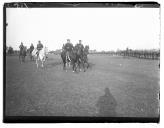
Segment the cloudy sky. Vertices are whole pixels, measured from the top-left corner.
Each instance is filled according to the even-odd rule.
[[[63,43],[66,43],[66,39],[70,39],[73,44],[77,43],[80,38],[84,45],[89,45],[91,49],[95,49],[99,51],[104,50],[111,50],[124,49],[128,47],[132,49],[146,49],[159,48],[160,21],[159,16],[159,8],[30,8],[7,8],[7,24],[8,22],[7,31],[7,46],[11,46],[15,49],[17,49],[22,41],[28,48],[32,42],[35,46],[40,39],[44,46],[47,46],[49,50],[61,49]]]

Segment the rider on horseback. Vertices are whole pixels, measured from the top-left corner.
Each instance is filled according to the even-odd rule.
[[[80,62],[83,55],[84,49],[84,47],[82,43],[81,44],[82,40],[79,40],[79,44],[78,42],[75,47],[76,47],[77,51],[79,51],[80,55],[78,56],[80,56],[79,60]]]
[[[70,53],[73,49],[73,45],[70,41],[70,39],[67,39],[67,43],[63,46],[66,51],[66,60],[67,58],[70,62],[71,60],[69,55]]]
[[[34,49],[34,47],[32,43],[31,42],[30,51],[30,55]]]
[[[19,47],[21,52],[24,48],[24,46],[22,42],[21,43],[21,44]]]
[[[76,45],[78,45],[78,49],[79,47],[82,51],[83,53],[84,47],[82,43],[81,44],[82,40],[79,40],[79,43]]]
[[[38,40],[37,49],[38,50],[36,54],[37,54],[37,58],[39,55],[39,51],[42,50],[43,46],[43,45],[40,40],[39,42]]]

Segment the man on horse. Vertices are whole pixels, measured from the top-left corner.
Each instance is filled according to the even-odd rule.
[[[24,46],[22,42],[21,41],[21,45],[19,46],[20,50],[19,57],[20,62],[22,60],[24,62],[25,62],[25,58],[27,50],[27,47]]]
[[[63,52],[65,49],[65,45],[63,43],[62,50]]]
[[[44,49],[43,48],[43,43],[42,45],[41,41],[38,41],[37,48],[37,53],[36,53],[38,58],[40,50]]]
[[[66,60],[67,58],[70,62],[71,60],[69,55],[70,53],[73,49],[73,45],[70,41],[70,39],[67,39],[67,43],[63,46],[66,51]]]
[[[20,52],[23,51],[24,47],[23,43],[21,41],[21,45],[19,46],[20,50]]]
[[[79,57],[79,61],[81,61],[83,55],[84,47],[82,43],[82,40],[79,40],[79,43],[76,44],[75,48]]]
[[[34,49],[34,47],[32,43],[31,44],[31,45],[29,49],[30,56],[31,60],[34,60],[34,56],[33,58],[32,53]]]
[[[89,54],[89,45],[86,45],[83,52],[83,58],[84,62],[88,63],[88,59],[87,55]]]
[[[82,50],[83,53],[84,47],[82,43],[82,40],[79,40],[79,43],[77,44],[79,49]]]
[[[32,43],[31,42],[30,51],[30,55],[34,49],[34,47]]]

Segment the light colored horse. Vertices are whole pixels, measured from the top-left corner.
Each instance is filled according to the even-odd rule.
[[[40,61],[42,65],[40,66],[44,67],[44,64],[46,60],[46,55],[48,54],[48,50],[47,47],[44,47],[43,49],[39,51],[39,54],[37,57],[37,52],[38,50],[35,48],[32,52],[32,57],[33,55],[36,59],[36,63],[38,69],[39,66],[39,61]]]

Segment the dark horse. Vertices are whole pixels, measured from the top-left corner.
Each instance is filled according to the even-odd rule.
[[[30,49],[29,47],[29,52],[30,60],[33,61],[34,61],[34,55],[33,57],[32,53],[34,49]]]
[[[68,63],[71,63],[72,65],[73,72],[77,70],[77,65],[78,61],[77,54],[75,50],[76,49],[74,49],[69,52],[64,49],[63,49],[61,53],[61,57],[63,62],[63,69],[66,70],[66,65],[68,65]],[[70,60],[66,57],[66,54],[69,54]]]
[[[22,47],[24,48],[20,49],[19,56],[19,61],[21,62],[25,62],[26,53],[27,51],[26,47]]]
[[[86,71],[86,67],[85,67],[87,64],[87,70],[89,67],[88,58],[89,50],[89,46],[85,46],[83,53],[82,60],[83,64],[82,62],[83,66],[84,72]]]

